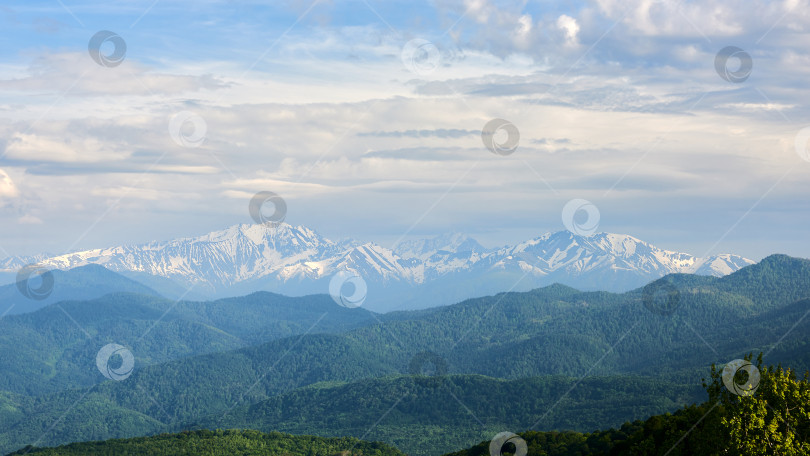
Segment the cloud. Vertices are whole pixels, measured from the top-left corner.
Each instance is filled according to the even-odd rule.
[[[556,23],[559,29],[563,31],[565,38],[566,42],[570,45],[574,45],[578,44],[578,40],[579,26],[577,22],[574,18],[564,14],[559,16]]]
[[[479,135],[482,133],[477,130],[453,129],[437,129],[433,130],[418,130],[396,131],[379,131],[358,133],[358,136],[390,137],[397,138],[405,137],[416,138],[436,137],[437,138],[458,138],[471,135]]]
[[[52,162],[65,162],[69,163],[97,161],[102,155],[117,154],[119,159],[124,157],[115,153],[109,148],[110,144],[93,137],[78,138],[72,135],[60,138],[47,137],[35,134],[19,133],[13,136],[6,145],[4,154],[7,159],[20,161],[33,162],[47,161]]]
[[[25,214],[18,219],[18,223],[25,225],[39,225],[44,223],[41,219],[37,217],[30,214]]]
[[[683,37],[702,38],[706,36],[723,37],[737,36],[752,32],[762,33],[771,27],[790,28],[807,18],[807,13],[793,1],[774,2],[763,0],[702,1],[664,2],[648,0],[596,0],[598,7],[610,20],[617,20],[631,32],[652,37]],[[791,13],[792,17],[783,17]]]
[[[656,233],[665,218],[669,229],[686,233],[705,220],[714,220],[699,233],[724,232],[776,182],[780,184],[760,204],[805,227],[786,207],[803,207],[803,169],[779,180],[799,160],[792,149],[798,121],[810,113],[798,100],[806,99],[810,62],[801,43],[806,42],[810,7],[786,2],[669,2],[601,0],[574,4],[484,0],[443,0],[436,2],[373,4],[392,30],[361,2],[334,2],[289,30],[291,11],[257,6],[255,17],[222,16],[223,2],[203,2],[190,19],[177,20],[178,5],[160,9],[126,35],[131,52],[119,68],[103,68],[86,54],[86,37],[69,35],[71,28],[55,29],[55,35],[29,35],[0,68],[0,144],[5,172],[0,196],[18,199],[2,208],[9,221],[45,221],[22,230],[9,222],[3,232],[23,249],[58,251],[100,217],[88,246],[123,237],[132,242],[199,233],[249,219],[245,211],[248,198],[260,190],[275,191],[288,199],[291,219],[351,237],[403,232],[420,219],[417,230],[478,229],[521,237],[559,228],[559,209],[574,197],[590,198],[603,209],[605,223],[622,218],[618,226],[634,226],[633,234]],[[715,53],[727,44],[737,44],[751,54],[755,70],[743,85],[726,82],[714,70]],[[495,156],[481,144],[480,129],[492,118],[506,118],[520,130],[520,144],[513,156]],[[412,38],[427,39],[439,48],[442,63],[431,74],[412,74],[399,58],[404,44]],[[203,118],[208,128],[202,146],[188,149],[171,140],[168,121],[180,111],[191,111]],[[750,234],[768,224],[758,221],[737,226]],[[668,208],[679,208],[682,220],[669,220]],[[46,247],[25,239],[34,236],[55,244]],[[63,235],[47,231],[55,219]]]
[[[0,198],[4,199],[17,197],[19,194],[17,187],[9,176],[4,170],[0,170]]]
[[[95,63],[86,53],[74,52],[40,54],[27,65],[19,67],[14,78],[0,79],[0,89],[7,91],[28,92],[58,92],[67,97],[139,95],[139,96],[154,95],[177,95],[202,90],[214,90],[228,86],[210,74],[192,75],[166,74],[127,58],[120,66],[112,68],[104,67]]]

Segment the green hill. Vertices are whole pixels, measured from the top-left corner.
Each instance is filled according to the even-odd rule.
[[[388,399],[398,383],[362,383],[368,379],[408,375],[412,360],[421,352],[432,351],[451,374],[481,375],[511,380],[551,376],[585,379],[566,394],[567,389],[526,390],[544,401],[561,401],[554,414],[540,415],[536,429],[595,429],[684,405],[683,385],[698,385],[711,363],[723,363],[749,352],[765,352],[767,363],[783,362],[803,371],[810,366],[810,318],[810,261],[775,255],[722,279],[675,274],[651,285],[677,290],[677,305],[672,314],[650,312],[642,289],[627,293],[581,292],[557,285],[524,293],[504,293],[431,310],[378,316],[380,323],[348,318],[324,329],[318,327],[308,332],[302,321],[316,322],[320,317],[310,297],[290,301],[289,312],[262,318],[261,313],[274,310],[258,297],[245,318],[239,305],[248,297],[220,303],[209,315],[202,304],[180,303],[178,322],[220,327],[233,324],[227,334],[245,334],[240,340],[264,337],[261,322],[298,334],[235,350],[179,358],[158,364],[144,365],[140,359],[155,360],[167,353],[182,353],[188,333],[177,329],[178,340],[164,336],[136,346],[138,331],[126,328],[151,323],[146,316],[130,322],[136,307],[126,306],[106,324],[118,331],[115,342],[131,344],[139,366],[129,379],[32,397],[21,395],[0,396],[0,423],[11,423],[0,432],[0,449],[11,452],[41,435],[45,444],[146,434],[186,426],[265,401],[269,411],[275,397],[296,391],[297,401],[311,393],[298,389],[323,382],[360,383],[351,387],[324,389],[320,401],[336,404],[366,387]],[[656,399],[640,399],[635,410],[612,406],[617,414],[590,423],[570,399],[595,377],[631,376],[628,381],[642,383],[645,376],[664,385]],[[304,432],[356,428],[357,423],[324,413],[324,419],[336,418],[334,427],[326,429],[315,418],[290,412],[288,419],[266,420],[259,424]],[[100,377],[94,363],[95,351],[86,348],[71,355],[75,376]],[[74,303],[76,314],[90,318],[101,312],[90,303]],[[446,437],[450,432],[438,425],[421,429],[429,435]],[[28,382],[36,387],[50,373],[33,371]],[[415,408],[414,422],[429,423],[429,411]],[[70,325],[54,325],[50,342],[56,347],[60,329],[70,331]],[[594,390],[609,400],[621,390],[606,387]],[[378,418],[359,412],[369,429]],[[1,352],[15,358],[12,339]],[[519,400],[504,392],[505,404]],[[358,315],[373,318],[363,309],[352,309]],[[249,422],[233,422],[234,426],[251,427]],[[393,430],[384,438],[399,441]],[[337,332],[342,325],[356,329]],[[21,354],[15,366],[25,362]]]
[[[585,433],[566,431],[510,433],[511,427],[503,422],[480,423],[479,433],[488,435],[487,439],[478,444],[446,456],[522,455],[527,456],[656,456],[661,455],[746,456],[799,455],[810,453],[810,373],[799,379],[794,371],[771,366],[763,367],[761,356],[754,364],[761,376],[750,394],[733,394],[720,370],[712,365],[709,380],[703,384],[709,398],[704,404],[687,406],[674,413],[653,416],[643,421],[626,422],[617,428]],[[326,438],[240,430],[220,431],[200,430],[154,436],[71,444],[56,448],[25,447],[11,455],[38,454],[57,456],[84,455],[233,455],[399,455],[404,454],[386,444],[365,442],[351,437]],[[396,411],[424,409],[414,415],[422,418],[410,420],[395,417],[403,442],[420,450],[407,454],[432,454],[454,443],[431,431],[430,420],[452,422],[460,427],[476,428],[475,424],[458,417],[452,419],[454,406],[433,393],[419,393],[447,388],[449,394],[463,394],[457,401],[485,396],[478,387],[496,388],[492,379],[416,377],[409,385],[401,379],[394,379],[377,385],[395,384],[405,394]],[[252,406],[241,412],[247,418],[269,422],[284,414],[295,415],[306,426],[319,426],[329,420],[320,414],[334,415],[334,409],[346,414],[339,419],[350,426],[359,425],[366,408],[376,414],[378,398],[366,388],[361,396],[344,398],[352,407],[347,409],[331,394],[320,394],[325,390],[346,386],[314,386],[300,391],[300,396],[322,396],[323,403],[289,397]],[[532,392],[553,386],[561,379],[544,379],[545,386],[534,382],[523,389],[523,401],[533,405]],[[588,399],[599,403],[598,385],[586,385]],[[522,402],[499,405],[520,414]],[[737,375],[734,380],[739,386],[751,382],[753,378]],[[594,404],[592,410],[609,408],[612,403]],[[614,397],[615,404],[627,403],[625,398]],[[488,401],[494,406],[499,400],[497,394]],[[494,438],[505,435],[497,445]]]
[[[411,455],[435,455],[474,443],[502,429],[525,427],[543,418],[544,428],[589,431],[677,409],[683,405],[705,400],[705,392],[697,385],[679,385],[659,379],[629,376],[585,378],[577,386],[577,379],[556,376],[511,380],[504,380],[475,375],[451,375],[443,377],[401,377],[367,380],[341,385],[313,385],[207,418],[191,425],[192,428],[249,428],[265,431],[276,430],[288,433],[359,437],[389,442]]]
[[[807,373],[800,379],[793,370],[784,370],[780,367],[763,367],[761,359],[754,362],[762,376],[753,394],[740,396],[731,393],[724,384],[719,370],[712,366],[710,379],[705,386],[710,398],[706,403],[686,407],[672,414],[653,416],[644,421],[627,422],[618,428],[589,433],[528,431],[520,433],[508,443],[495,450],[513,454],[521,441],[525,442],[526,454],[533,456],[696,456],[781,456],[810,454],[810,380]],[[446,456],[492,456],[492,441],[488,440],[472,447]],[[740,385],[749,378],[735,378]]]
[[[127,293],[116,293],[88,301],[64,301],[27,314],[6,316],[0,322],[0,390],[31,395],[40,395],[70,388],[86,387],[105,380],[95,367],[95,356],[100,348],[111,342],[123,344],[135,354],[138,368],[190,356],[232,350],[310,331],[329,333],[344,331],[374,321],[370,313],[362,309],[349,309],[336,305],[330,297],[322,295],[299,298],[292,298],[260,291],[247,296],[208,302],[175,302],[158,297]]]
[[[13,449],[34,442],[50,445],[73,441],[99,440],[195,429],[240,428],[328,436],[351,436],[388,442],[413,455],[433,455],[475,443],[499,428],[520,428],[536,422],[544,428],[589,431],[677,409],[683,405],[705,400],[705,394],[697,384],[685,385],[654,378],[629,376],[575,378],[554,376],[512,380],[497,379],[476,375],[452,375],[443,377],[402,376],[363,380],[350,383],[319,383],[228,410],[223,408],[208,416],[193,420],[174,420],[167,414],[169,409],[152,400],[145,388],[133,391],[131,400],[139,408],[131,408],[121,404],[101,385],[85,391],[71,391],[36,399],[18,398],[15,417],[0,435],[0,447]]]
[[[58,269],[52,270],[47,273],[51,281],[51,287],[45,286],[43,295],[36,299],[32,299],[21,293],[20,286],[23,290],[30,286],[37,288],[45,283],[32,279],[31,284],[25,280],[25,274],[14,279],[20,279],[20,283],[13,283],[0,286],[0,315],[11,315],[28,313],[58,302],[72,300],[80,301],[95,299],[110,293],[133,293],[157,297],[161,296],[158,292],[151,288],[97,264],[90,264],[63,271]],[[41,272],[32,267],[28,272]]]
[[[194,456],[203,454],[207,456],[278,456],[404,456],[404,454],[391,446],[377,442],[367,442],[352,438],[325,438],[309,436],[294,436],[273,432],[265,434],[255,431],[226,430],[228,431],[206,431],[184,432],[177,434],[165,434],[156,436],[98,442],[75,443],[55,448],[25,448],[10,454],[15,455],[34,454],[44,456],[83,456],[87,455],[104,456],[148,455],[153,456]]]

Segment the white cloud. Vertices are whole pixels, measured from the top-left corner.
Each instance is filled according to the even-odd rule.
[[[564,32],[566,41],[569,44],[574,45],[578,44],[578,40],[579,26],[575,19],[567,15],[563,14],[557,18],[557,24],[558,28]]]
[[[12,180],[9,176],[4,170],[0,170],[0,198],[14,198],[18,196],[19,192],[16,186]]]
[[[796,160],[782,115],[801,120],[809,111],[795,100],[806,99],[810,62],[801,46],[807,8],[798,5],[778,24],[789,4],[746,6],[739,2],[665,2],[604,0],[565,11],[557,4],[544,11],[525,1],[466,0],[437,2],[451,22],[462,18],[451,31],[404,28],[395,34],[380,24],[319,26],[292,32],[261,60],[271,33],[232,56],[212,55],[209,59],[157,54],[148,66],[131,54],[120,68],[100,68],[83,52],[44,52],[29,63],[0,66],[0,131],[7,167],[21,188],[0,174],[0,196],[20,198],[18,206],[6,207],[5,216],[20,223],[44,221],[43,231],[57,219],[74,238],[104,213],[106,236],[148,236],[165,239],[160,226],[172,226],[183,235],[244,220],[246,202],[256,191],[272,190],[289,199],[290,218],[323,230],[402,232],[446,193],[437,211],[424,217],[424,229],[524,230],[522,235],[558,228],[560,203],[581,196],[603,204],[606,224],[621,205],[632,205],[640,230],[656,231],[655,215],[672,206],[690,207],[696,220],[749,208]],[[714,53],[725,44],[753,43],[776,22],[763,44],[749,47],[755,62],[750,82],[736,86],[721,79],[713,69]],[[444,64],[428,76],[409,73],[398,56],[410,35],[435,40]],[[495,116],[512,121],[521,130],[520,148],[510,157],[489,154],[476,132]],[[168,119],[184,109],[198,113],[207,123],[206,141],[198,148],[182,148],[169,137]],[[771,194],[787,200],[803,198],[801,179],[789,177]],[[482,204],[491,212],[482,222]],[[720,227],[721,235],[737,218]],[[724,200],[720,210],[710,201]]]
[[[182,75],[162,73],[137,62],[130,58],[117,67],[109,68],[96,64],[84,53],[74,52],[40,54],[26,66],[17,66],[7,78],[0,78],[0,89],[7,91],[34,92],[57,92],[67,96],[120,95],[137,95],[141,96],[154,95],[176,95],[204,89],[215,89],[223,87],[223,83],[209,74]]]
[[[97,161],[103,158],[111,159],[111,144],[100,139],[91,137],[77,138],[71,134],[66,125],[62,125],[58,137],[48,137],[36,134],[20,133],[14,135],[9,142],[5,151],[5,156],[9,159],[33,162],[37,161],[66,162],[72,163]],[[119,158],[125,158],[119,153],[112,153]]]

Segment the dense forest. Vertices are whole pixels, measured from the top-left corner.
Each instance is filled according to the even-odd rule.
[[[329,296],[288,297],[266,292],[258,292],[246,296],[206,302],[175,302],[158,296],[118,292],[87,301],[66,301],[26,314],[5,316],[0,321],[0,372],[0,391],[37,396],[70,388],[90,387],[102,379],[92,367],[95,354],[101,346],[113,341],[125,342],[136,355],[139,368],[195,355],[228,351],[300,334],[311,329],[315,333],[343,332],[375,321],[369,311],[337,307]]]
[[[56,448],[24,448],[10,455],[36,454],[42,456],[139,456],[143,455],[158,456],[263,456],[267,455],[286,456],[404,456],[404,454],[391,446],[377,442],[367,442],[352,438],[327,438],[308,436],[293,436],[276,432],[266,434],[255,431],[222,430],[214,431],[201,430],[197,431],[137,438],[113,440],[102,442],[75,443]]]
[[[315,385],[232,410],[225,414],[218,414],[191,425],[195,428],[248,428],[266,431],[276,430],[290,433],[334,436],[351,435],[389,442],[412,456],[432,455],[453,450],[490,436],[502,429],[520,428],[536,422],[544,428],[590,430],[619,425],[628,419],[639,419],[679,408],[684,404],[703,401],[706,396],[699,386],[679,385],[655,378],[631,376],[596,377],[580,380],[568,377],[548,376],[514,380],[505,380],[473,375],[450,375],[441,377],[399,377],[367,380],[340,385]]]
[[[141,436],[204,427],[253,428],[333,436],[348,435],[393,443],[409,453],[436,455],[486,439],[496,428],[535,429],[592,432],[705,401],[707,393],[700,391],[701,379],[712,364],[722,364],[751,352],[763,352],[766,363],[789,365],[801,373],[810,368],[810,318],[810,261],[775,255],[723,278],[675,274],[653,283],[650,287],[675,291],[674,308],[658,312],[643,288],[626,293],[584,292],[558,285],[521,293],[502,293],[435,309],[379,315],[338,306],[327,296],[290,298],[264,293],[209,303],[179,302],[130,294],[118,294],[91,301],[62,302],[88,335],[53,306],[0,320],[0,368],[13,374],[0,379],[0,452],[12,451],[39,440],[40,445]],[[96,350],[111,340],[130,346],[136,359],[136,370],[125,382],[106,381],[94,366]],[[144,333],[168,309],[167,316],[144,337]],[[658,297],[667,305],[673,292]],[[431,371],[449,375],[430,379]],[[438,442],[427,448],[422,442]]]
[[[746,371],[724,378],[722,371],[712,366],[709,380],[703,383],[710,400],[698,405],[690,405],[672,413],[653,416],[643,421],[628,422],[617,428],[589,433],[528,431],[511,435],[508,440],[487,440],[471,448],[453,453],[447,456],[654,456],[661,455],[684,456],[696,455],[771,456],[805,455],[810,453],[810,380],[807,372],[800,379],[793,370],[775,366],[763,367],[761,355],[755,362],[758,380]],[[400,455],[405,454],[385,444],[364,442],[354,438],[326,438],[240,430],[198,430],[157,436],[71,444],[56,448],[24,448],[11,455],[36,454],[51,456],[92,455],[134,455],[147,454],[156,456],[207,455],[327,456],[332,455]],[[428,439],[419,443],[430,446],[432,442]],[[411,434],[412,438],[420,440],[420,435]],[[740,391],[741,385],[750,387]]]
[[[810,380],[806,371],[802,377],[798,377],[795,371],[777,366],[763,367],[761,356],[754,364],[761,375],[756,387],[750,394],[734,394],[723,381],[721,371],[712,366],[710,379],[704,384],[710,399],[703,404],[689,406],[670,414],[654,416],[646,420],[627,423],[618,428],[590,433],[564,432],[540,432],[530,431],[518,434],[526,443],[527,453],[515,456],[693,456],[796,456],[810,454]],[[490,441],[447,456],[487,456],[492,454]],[[515,455],[515,443],[508,443],[497,450],[505,455]],[[739,371],[735,383],[742,384],[752,380]]]

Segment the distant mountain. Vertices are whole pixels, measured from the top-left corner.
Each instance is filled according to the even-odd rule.
[[[120,343],[136,354],[136,369],[189,356],[236,349],[309,332],[332,333],[348,330],[376,321],[370,312],[363,309],[352,309],[339,306],[326,295],[293,298],[264,292],[258,292],[247,296],[203,302],[173,301],[158,297],[125,293],[111,294],[88,301],[64,301],[23,315],[8,315],[0,320],[0,390],[18,394],[40,395],[65,389],[90,386],[105,380],[92,362],[100,348],[109,343]]]
[[[368,297],[364,305],[375,311],[422,308],[453,303],[468,298],[510,290],[522,291],[558,282],[584,290],[627,291],[670,273],[690,273],[715,276],[726,275],[754,262],[739,256],[726,254],[702,258],[658,248],[628,235],[601,233],[588,237],[578,236],[566,231],[548,234],[511,246],[489,250],[467,236],[455,234],[429,239],[403,242],[391,249],[372,243],[330,241],[309,228],[283,224],[278,226],[238,225],[202,236],[148,244],[81,251],[47,258],[13,258],[0,263],[8,273],[27,261],[58,269],[68,269],[90,264],[98,264],[143,283],[171,297],[182,294],[183,289],[211,297],[235,296],[261,290],[297,295],[327,293],[329,280],[336,272],[346,270],[361,275],[368,285]]]
[[[16,283],[0,286],[0,315],[11,315],[31,312],[60,301],[71,300],[86,300],[98,298],[107,294],[115,292],[126,292],[152,296],[161,296],[157,292],[139,282],[135,281],[95,264],[88,264],[65,271],[59,270],[48,271],[53,280],[44,283],[42,278],[34,274],[27,280]],[[25,295],[21,288],[27,292],[28,287],[42,290],[40,295]]]
[[[461,233],[452,233],[429,239],[425,239],[413,240],[401,242],[395,246],[394,252],[402,258],[417,258],[424,261],[436,261],[440,258],[446,258],[454,254],[479,253],[488,253],[490,250],[482,246],[476,241]]]

